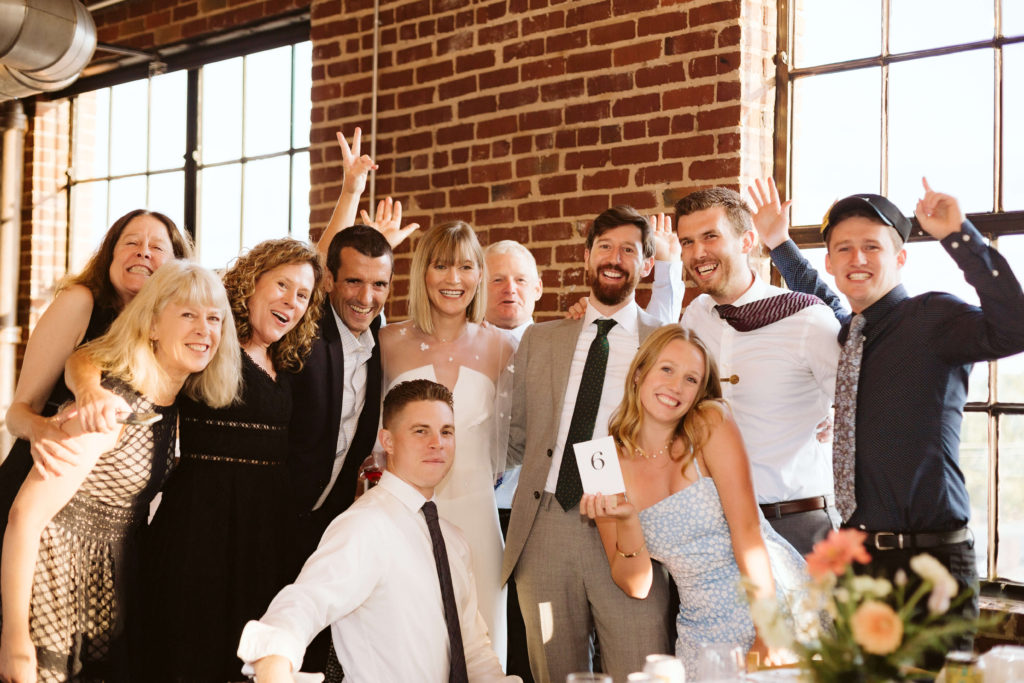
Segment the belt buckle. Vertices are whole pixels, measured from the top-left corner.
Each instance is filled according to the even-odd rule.
[[[900,533],[886,532],[877,532],[873,534],[874,538],[873,540],[875,548],[880,551],[904,548],[904,534]],[[891,537],[896,541],[894,545],[883,545],[879,542],[883,537],[887,538]]]

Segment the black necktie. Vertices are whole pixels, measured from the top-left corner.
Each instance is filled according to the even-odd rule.
[[[421,508],[427,523],[433,547],[433,553],[442,594],[444,613],[450,644],[449,683],[468,683],[468,677],[458,612],[456,605],[452,579],[444,540],[439,524],[436,504],[428,500]]]
[[[598,328],[597,335],[590,346],[583,371],[560,466],[555,495],[556,499],[566,511],[576,506],[580,501],[583,491],[573,447],[575,443],[587,441],[592,438],[601,397],[609,352],[608,332],[617,323],[613,319],[599,319],[594,321]]]
[[[787,292],[782,294],[739,306],[734,306],[729,304],[715,305],[715,309],[721,317],[737,331],[744,332],[759,329],[785,318],[810,306],[823,303],[818,297],[800,292]]]

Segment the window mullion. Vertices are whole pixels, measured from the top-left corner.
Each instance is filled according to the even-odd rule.
[[[186,88],[186,147],[184,157],[184,198],[183,215],[186,229],[195,244],[197,239],[198,211],[197,207],[199,143],[200,89],[200,70],[196,68],[188,70]]]

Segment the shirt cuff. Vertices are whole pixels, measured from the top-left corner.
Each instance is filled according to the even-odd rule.
[[[960,231],[952,233],[943,238],[940,242],[946,250],[952,257],[956,258],[961,249],[965,248],[970,251],[976,253],[984,252],[987,247],[984,237],[970,221],[965,219],[961,226]]]
[[[306,647],[295,636],[281,628],[270,626],[257,621],[249,621],[243,630],[237,652],[238,657],[245,662],[241,672],[245,675],[252,675],[254,672],[252,664],[259,659],[271,655],[280,655],[286,657],[291,663],[293,672],[299,672]]]
[[[681,261],[656,261],[654,263],[654,275],[656,280],[669,282],[682,279],[682,265]]]

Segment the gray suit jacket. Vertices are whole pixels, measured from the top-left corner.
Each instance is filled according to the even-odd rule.
[[[502,569],[503,584],[511,576],[533,524],[551,465],[573,356],[583,320],[558,320],[530,326],[526,331],[515,355],[513,397],[508,456],[509,463],[523,465],[509,523]],[[638,314],[638,336],[641,343],[663,323],[639,309]]]

